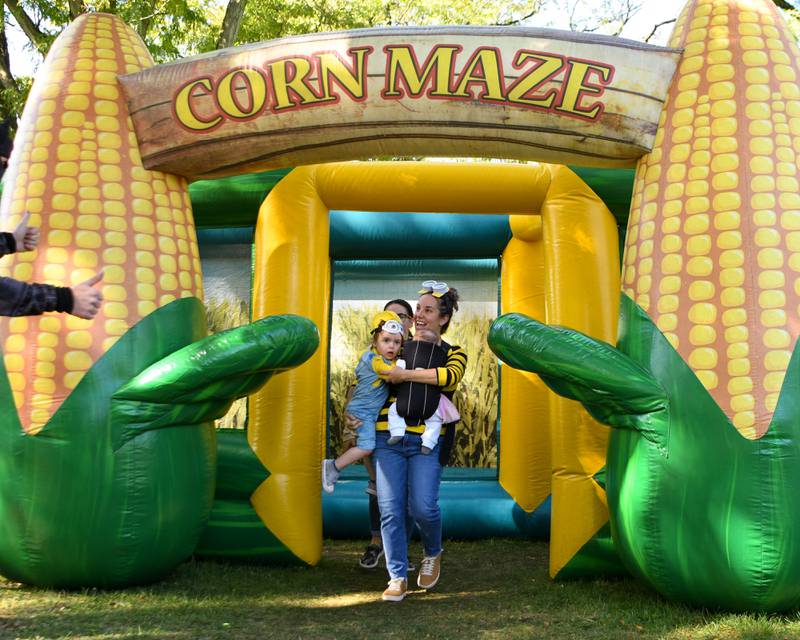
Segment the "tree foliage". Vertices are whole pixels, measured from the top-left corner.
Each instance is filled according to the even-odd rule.
[[[142,37],[157,63],[222,47],[272,39],[297,34],[383,26],[462,24],[507,26],[534,23],[537,14],[546,6],[557,6],[559,11],[569,16],[571,29],[616,35],[642,6],[645,0],[494,0],[304,0],[4,0],[3,32],[0,36],[0,121],[8,117],[13,122],[21,111],[31,83],[31,78],[14,77],[11,71],[5,35],[5,27],[11,20],[22,30],[28,40],[27,53],[39,60],[47,51],[55,38],[76,16],[85,11],[116,13]],[[773,0],[787,12],[790,23],[798,24],[797,12],[787,0]]]

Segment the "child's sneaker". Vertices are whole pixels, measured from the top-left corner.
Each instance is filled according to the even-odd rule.
[[[376,483],[375,481],[370,479],[368,482],[367,487],[364,492],[368,494],[368,495],[377,496],[377,492]]]
[[[333,459],[324,459],[322,466],[322,485],[325,492],[329,493],[333,493],[335,484],[338,479],[340,474],[339,470],[337,470]]]
[[[363,568],[368,569],[372,569],[377,567],[381,559],[384,555],[384,552],[381,546],[374,544],[369,544],[366,549],[363,555],[359,561],[359,565]]]
[[[403,436],[390,436],[387,441],[387,444],[391,446],[398,444],[402,439]]]
[[[383,593],[381,598],[385,601],[402,601],[406,595],[407,589],[407,581],[403,578],[396,578],[389,580],[388,587]]]

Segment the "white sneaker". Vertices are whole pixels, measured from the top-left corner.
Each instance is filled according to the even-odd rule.
[[[325,492],[329,493],[333,493],[335,484],[341,474],[336,468],[333,459],[324,459],[322,465],[322,485]]]
[[[403,578],[390,579],[387,589],[382,593],[382,600],[397,602],[402,601],[406,595],[407,589],[407,581]]]

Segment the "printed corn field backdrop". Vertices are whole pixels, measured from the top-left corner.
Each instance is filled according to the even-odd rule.
[[[209,333],[218,333],[228,329],[238,327],[250,322],[248,303],[244,300],[230,299],[214,299],[206,301],[206,315]],[[247,417],[247,398],[240,398],[234,402],[226,415],[215,421],[215,427],[220,428],[245,428]]]
[[[463,347],[468,355],[468,365],[465,377],[453,399],[462,417],[457,427],[455,448],[451,462],[456,467],[497,467],[496,425],[498,406],[498,378],[497,359],[486,346],[487,332],[492,319],[488,315],[464,311],[458,313],[445,337],[448,342]],[[354,437],[346,432],[343,416],[349,388],[355,381],[354,369],[360,354],[370,346],[369,321],[381,306],[360,304],[356,307],[341,306],[334,309],[331,335],[329,433],[332,454],[340,454],[345,439]]]

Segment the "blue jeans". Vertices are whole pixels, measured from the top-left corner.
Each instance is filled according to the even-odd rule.
[[[438,502],[442,468],[438,456],[441,437],[435,450],[428,455],[421,454],[421,434],[407,433],[399,443],[390,447],[387,443],[389,431],[379,431],[376,435],[376,447],[373,454],[373,460],[375,464],[378,499],[381,515],[381,530],[389,578],[407,578],[408,548],[407,511],[419,528],[425,556],[437,556],[441,551],[442,530],[440,509]]]

